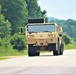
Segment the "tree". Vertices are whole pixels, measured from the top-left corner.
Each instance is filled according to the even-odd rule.
[[[27,8],[28,12],[30,18],[34,18],[41,17],[41,10],[40,6],[38,6],[37,0],[25,0],[27,4]]]
[[[10,43],[12,44],[14,49],[16,49],[20,51],[24,49],[25,47],[26,49],[25,38],[25,37],[21,35],[17,34],[15,34],[15,35],[11,37]]]
[[[1,10],[2,10],[0,5],[0,38],[2,38],[9,37],[11,32],[10,33],[11,28],[10,27],[11,25],[9,21],[4,19],[6,18],[1,14]]]
[[[45,11],[47,10],[43,10],[42,12],[41,10],[41,16],[44,17],[45,17],[47,12]]]
[[[2,4],[1,4],[3,9],[2,12],[4,14],[5,18],[9,20],[11,22],[12,34],[13,36],[13,34],[18,32],[20,26],[26,25],[25,24],[27,21],[28,16],[28,12],[26,8],[26,4],[25,0],[3,0]]]
[[[71,37],[65,34],[63,36],[64,41],[66,45],[70,43],[71,43]]]

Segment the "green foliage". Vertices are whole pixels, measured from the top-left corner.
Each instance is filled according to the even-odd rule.
[[[28,12],[30,18],[34,18],[41,17],[41,12],[40,14],[41,9],[39,5],[38,7],[37,0],[25,0],[27,4],[27,8]]]
[[[18,50],[14,50],[12,45],[10,44],[10,39],[9,38],[0,38],[0,57],[2,56],[17,56],[17,55],[27,55],[27,50],[21,51],[20,52]],[[1,59],[1,58],[0,58]]]
[[[45,22],[48,23],[48,17],[45,17]]]
[[[0,8],[0,38],[2,38],[9,37],[11,32],[10,33],[11,27],[10,29],[11,25],[10,23],[7,19],[6,21],[5,18],[1,13],[1,5]]]
[[[19,27],[25,25],[26,21],[27,23],[28,12],[26,8],[26,4],[25,0],[3,0],[2,4],[1,4],[3,9],[2,10],[3,15],[4,13],[5,18],[9,20],[11,22],[12,34],[17,33],[19,29]]]
[[[64,46],[64,49],[67,50],[72,49],[76,49],[76,42],[73,42],[69,44]]]
[[[9,41],[9,39],[5,38],[0,38],[0,54],[3,54],[4,52],[7,53],[12,50],[13,50],[12,46]]]
[[[23,35],[15,34],[16,35],[12,36],[10,41],[13,46],[14,49],[18,49],[20,51],[26,48],[25,41],[25,39]]]
[[[64,41],[66,45],[70,43],[71,43],[71,40],[70,36],[69,36],[65,34],[63,36]]]
[[[76,42],[76,38],[72,39],[75,41],[73,42]]]
[[[47,12],[45,11],[47,10],[43,10],[42,12],[41,10],[41,16],[44,17],[45,17]]]

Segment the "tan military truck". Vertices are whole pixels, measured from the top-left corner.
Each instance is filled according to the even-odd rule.
[[[43,19],[28,19],[28,23],[26,27],[26,40],[28,47],[28,56],[39,56],[40,54],[40,50],[52,50],[53,51],[53,55],[63,55],[63,46],[62,31],[62,27],[60,27],[55,23],[45,23],[45,19],[41,18]]]

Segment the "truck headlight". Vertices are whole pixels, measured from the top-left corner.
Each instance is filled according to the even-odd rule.
[[[27,37],[30,38],[29,34]]]
[[[52,37],[54,38],[55,36],[53,33]]]

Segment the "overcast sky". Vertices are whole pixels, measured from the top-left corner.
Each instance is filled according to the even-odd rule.
[[[47,15],[48,17],[52,17],[62,19],[70,19],[68,18],[76,20],[76,0],[39,0],[38,3],[42,10],[46,10],[47,11]]]

